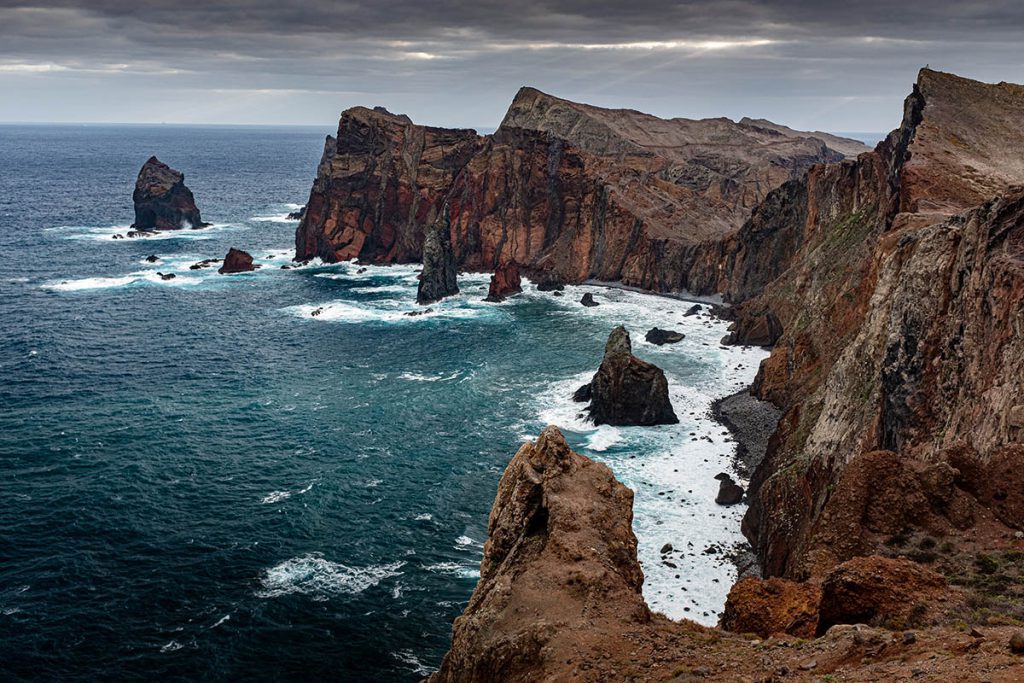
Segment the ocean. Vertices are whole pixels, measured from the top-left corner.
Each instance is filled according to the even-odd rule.
[[[0,126],[0,678],[7,680],[417,680],[436,668],[448,646],[451,625],[474,589],[497,481],[518,446],[551,422],[562,427],[574,449],[608,464],[636,494],[634,523],[652,609],[714,625],[736,572],[723,551],[742,541],[738,525],[745,508],[715,506],[719,472],[730,471],[734,442],[708,414],[710,402],[750,383],[764,351],[719,345],[728,324],[705,315],[683,317],[689,302],[595,286],[569,286],[561,298],[526,285],[524,294],[499,304],[485,303],[488,275],[461,275],[462,293],[413,318],[417,266],[309,265],[288,270],[296,223],[285,216],[306,201],[327,130],[306,127]],[[621,323],[632,333],[634,353],[665,368],[680,425],[649,428],[597,428],[583,420],[570,394],[597,369],[608,332]],[[184,173],[210,229],[120,240],[133,218],[131,195],[138,168],[152,154]],[[228,276],[188,267],[201,259],[220,258],[232,246],[252,252],[260,270]],[[659,348],[642,340],[652,326],[680,330],[686,340]],[[668,567],[658,553],[665,542],[686,552]],[[590,291],[601,305],[588,309],[577,302]]]

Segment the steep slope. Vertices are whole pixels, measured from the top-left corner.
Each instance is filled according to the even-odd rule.
[[[1018,425],[1024,412],[1024,190],[1013,187],[1024,182],[1024,87],[1006,84],[988,85],[924,69],[906,104],[903,124],[873,151],[852,162],[822,166],[773,193],[738,234],[727,256],[728,296],[740,303],[734,339],[742,341],[775,320],[777,344],[758,374],[757,392],[786,409],[762,468],[755,474],[753,503],[745,521],[745,532],[756,542],[766,573],[807,579],[851,557],[883,550],[884,541],[903,532],[994,538],[1024,527],[1021,469],[1024,433]],[[905,552],[898,542],[885,552]]]
[[[516,96],[502,125],[492,136],[416,126],[406,118],[356,107],[342,114],[337,140],[329,138],[305,215],[296,233],[296,259],[319,257],[327,261],[355,258],[376,262],[417,261],[428,214],[447,199],[451,210],[453,246],[463,269],[491,270],[501,262],[515,261],[536,278],[576,282],[589,278],[616,280],[654,290],[690,289],[707,292],[718,287],[722,238],[735,232],[753,208],[771,190],[817,163],[844,158],[819,139],[719,119],[696,121],[681,119],[664,120],[637,112],[604,109],[572,103],[524,87]]]

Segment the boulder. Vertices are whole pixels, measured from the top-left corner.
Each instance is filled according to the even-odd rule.
[[[722,629],[739,633],[753,633],[762,638],[768,638],[776,634],[784,634],[807,639],[816,637],[820,588],[814,584],[797,582],[774,577],[769,579],[747,578],[738,581],[730,590],[720,622]]]
[[[855,558],[840,565],[827,574],[823,582],[819,612],[818,634],[824,634],[832,625],[861,623],[899,629],[917,626],[912,621],[921,621],[938,605],[955,609],[943,576],[910,560],[868,556]]]
[[[698,304],[694,304],[684,313],[684,317],[689,317],[698,314],[701,310],[701,306]]]
[[[591,403],[588,409],[591,417],[596,424],[627,425],[654,425],[679,423],[669,400],[667,381],[663,371],[654,365],[637,358],[632,354],[629,333],[620,325],[612,331],[606,344],[603,360],[590,385]]]
[[[417,296],[417,303],[424,305],[434,303],[444,298],[458,293],[456,260],[451,246],[449,209],[445,204],[441,219],[436,221],[428,228],[424,239],[422,259],[423,269],[419,277]]]
[[[739,486],[731,477],[727,476],[723,479],[720,479],[719,491],[716,497],[715,502],[720,505],[728,506],[737,504],[741,502],[744,494],[744,488]],[[715,477],[718,479],[720,475]]]
[[[173,273],[165,273],[157,272],[157,274],[163,281],[167,281],[175,278],[177,276]]]
[[[581,304],[586,307],[594,307],[600,304],[594,300],[593,294],[588,292],[583,295],[580,301]]]
[[[306,207],[304,206],[298,210],[288,213],[287,218],[289,220],[301,220],[305,215],[306,211]]]
[[[670,330],[665,330],[655,327],[646,333],[645,338],[647,342],[657,345],[661,345],[679,342],[685,338],[685,334]]]
[[[145,260],[149,263],[155,263],[159,261],[160,260],[158,256],[154,255],[148,255]]]
[[[184,174],[171,168],[153,156],[148,159],[140,170],[133,195],[135,214],[135,220],[132,227],[136,233],[158,230],[173,230],[187,228],[200,228],[209,226],[202,219],[192,193],[184,183]],[[136,236],[129,232],[129,236]]]
[[[513,261],[508,261],[498,266],[493,273],[490,283],[488,294],[485,300],[489,302],[499,302],[509,297],[522,292],[520,273],[517,264]]]
[[[252,256],[246,252],[232,247],[228,252],[224,259],[222,266],[218,269],[218,273],[223,274],[246,272],[255,270]]]

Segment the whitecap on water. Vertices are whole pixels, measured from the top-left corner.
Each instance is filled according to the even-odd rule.
[[[265,571],[261,581],[262,588],[256,591],[257,598],[273,598],[293,594],[310,595],[314,600],[323,601],[337,595],[357,594],[390,578],[401,575],[400,568],[406,563],[400,562],[362,567],[352,567],[326,560],[321,553],[312,553],[287,560]]]
[[[135,237],[128,237],[127,233],[134,229],[128,224],[102,226],[60,226],[46,229],[47,232],[62,233],[63,239],[74,240],[100,241],[119,244],[132,242],[147,241],[177,240],[198,241],[213,239],[217,233],[236,230],[245,227],[233,223],[215,224],[199,229],[162,230]],[[123,239],[115,237],[122,234]]]
[[[414,674],[423,677],[431,674],[437,669],[427,666],[419,661],[415,654],[410,650],[400,650],[392,653],[393,657],[410,668]]]
[[[285,500],[291,496],[290,491],[273,491],[262,499],[260,500],[261,504],[273,504]]]

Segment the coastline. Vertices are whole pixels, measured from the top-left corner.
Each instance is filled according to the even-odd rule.
[[[769,438],[775,430],[782,411],[771,403],[752,396],[751,385],[739,391],[713,401],[711,405],[711,417],[727,429],[737,443],[732,467],[740,478],[747,482],[764,458]],[[747,540],[734,546],[726,555],[737,569],[737,582],[745,578],[761,578],[762,571],[753,548]]]
[[[688,292],[660,292],[623,284],[622,282],[588,279],[578,284],[582,285],[597,286],[669,298],[687,302],[717,306],[725,305],[724,301],[720,295],[699,295]]]

